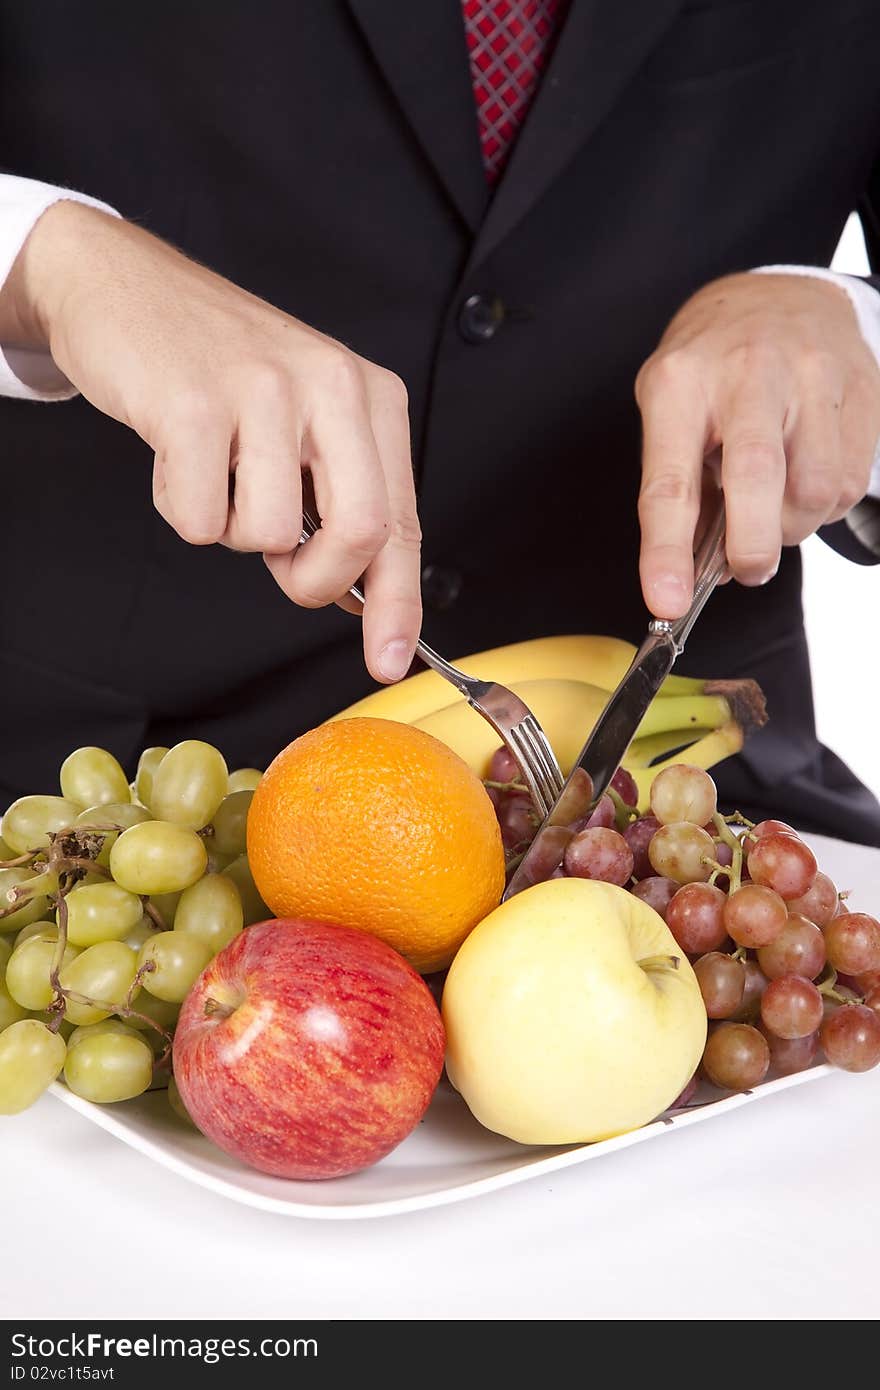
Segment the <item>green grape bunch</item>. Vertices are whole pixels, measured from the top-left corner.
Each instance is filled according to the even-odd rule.
[[[101,1105],[131,1099],[151,1089],[172,1087],[171,1108],[181,1114],[170,1071],[173,1033],[182,1002],[208,962],[248,925],[271,915],[257,892],[246,858],[246,829],[249,804],[262,775],[255,767],[230,771],[218,748],[192,738],[171,748],[150,747],[141,754],[133,782],[111,752],[87,746],[70,753],[60,768],[58,794],[24,796],[9,806],[0,823],[0,1115],[17,1113],[31,1105],[59,1078],[78,1096]]]

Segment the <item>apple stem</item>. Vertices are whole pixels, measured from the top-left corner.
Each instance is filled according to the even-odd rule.
[[[234,1006],[222,1003],[212,997],[209,997],[205,1000],[203,1013],[207,1017],[217,1017],[218,1021],[229,1017],[236,1011]]]
[[[642,969],[647,971],[655,969],[660,970],[678,970],[680,963],[680,957],[673,955],[660,955],[656,956],[650,956],[639,960],[637,963]]]

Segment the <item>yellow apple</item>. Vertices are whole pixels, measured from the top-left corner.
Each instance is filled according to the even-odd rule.
[[[556,1144],[595,1141],[638,1128],[660,1114],[684,1088],[699,1064],[707,1032],[706,1012],[694,972],[663,920],[652,908],[623,889],[598,881],[571,878],[552,880],[522,891],[485,918],[464,942],[451,966],[441,1002],[448,1043],[447,1074],[478,1120],[489,1129],[525,1144]]]

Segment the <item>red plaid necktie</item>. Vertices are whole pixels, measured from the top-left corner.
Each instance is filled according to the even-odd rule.
[[[493,187],[500,177],[533,98],[568,8],[569,0],[462,0],[471,74],[477,108],[481,144],[487,179]]]

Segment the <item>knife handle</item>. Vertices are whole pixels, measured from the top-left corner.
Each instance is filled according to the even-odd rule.
[[[652,635],[665,638],[673,645],[676,656],[680,655],[692,628],[727,566],[725,541],[726,519],[723,493],[719,490],[716,508],[709,526],[695,555],[693,600],[686,613],[680,618],[672,621],[656,619],[649,624],[649,631]]]

